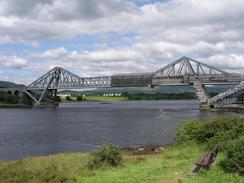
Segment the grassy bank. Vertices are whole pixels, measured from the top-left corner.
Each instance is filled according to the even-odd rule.
[[[128,97],[122,96],[110,96],[112,97],[108,96],[87,96],[86,99],[86,101],[91,101],[106,102],[112,102],[123,101],[127,101],[128,99]]]
[[[87,95],[84,97],[81,96],[84,94],[74,94],[70,96],[72,97],[68,97],[68,100],[77,101],[88,101],[107,102],[111,102],[132,100],[188,100],[197,99],[194,93],[187,92],[183,93],[159,93],[149,94],[141,93],[133,94],[129,94],[125,92],[120,96],[113,96],[93,95]],[[67,98],[66,96],[62,96],[59,98],[63,101],[67,100]]]
[[[195,161],[202,155],[204,151],[199,145],[192,144],[190,145],[182,145],[172,146],[166,149],[165,152],[154,155],[141,155],[139,156],[123,154],[123,159],[122,164],[115,168],[107,166],[102,166],[101,168],[94,170],[89,170],[85,167],[90,156],[86,154],[77,153],[73,154],[60,154],[51,156],[30,158],[13,162],[1,163],[0,166],[0,180],[4,183],[11,183],[15,182],[22,183],[28,183],[33,182],[37,183],[46,182],[51,182],[53,183],[60,182],[100,183],[114,183],[118,182],[139,183],[145,182],[164,183],[177,183],[181,182],[192,183],[242,183],[244,179],[237,174],[224,173],[218,165],[219,161],[224,158],[224,154],[220,153],[215,163],[208,172],[204,171],[199,174],[194,176],[188,175],[189,172]]]

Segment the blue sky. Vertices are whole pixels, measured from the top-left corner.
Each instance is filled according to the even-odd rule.
[[[229,11],[230,2],[226,0],[207,0],[203,1],[195,0],[92,0],[72,0],[68,1],[62,0],[1,0],[0,5],[0,80],[6,80],[20,83],[29,84],[35,79],[53,67],[60,66],[72,71],[82,76],[108,75],[117,73],[146,72],[154,71],[184,55],[231,72],[243,73],[244,67],[244,57],[243,53],[244,43],[243,33],[244,29],[244,0],[231,0],[232,11]]]

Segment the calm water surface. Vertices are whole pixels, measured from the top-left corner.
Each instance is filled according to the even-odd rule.
[[[42,109],[0,109],[0,161],[18,159],[28,156],[46,155],[64,152],[85,152],[96,149],[102,144],[113,143],[124,147],[133,146],[155,144],[167,144],[172,143],[174,130],[183,120],[197,118],[207,118],[211,116],[222,115],[228,115],[231,113],[219,113],[199,112],[198,107],[198,101],[133,101],[110,103],[91,103],[87,102],[81,103],[71,103],[61,104],[59,108],[53,109],[48,108]]]

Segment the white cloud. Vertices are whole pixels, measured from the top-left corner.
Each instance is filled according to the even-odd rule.
[[[21,68],[27,65],[27,61],[25,59],[15,56],[2,56],[4,57],[0,57],[0,65],[7,67],[14,68]]]
[[[80,1],[76,0],[70,1],[57,0],[51,1],[32,1],[28,0],[24,1],[14,0],[8,1],[6,0],[0,8],[1,12],[0,19],[0,27],[1,39],[8,37],[12,40],[23,43],[36,42],[66,38],[70,38],[76,35],[83,35],[108,33],[113,31],[122,32],[126,32],[130,31],[135,32],[143,36],[147,35],[151,36],[160,34],[168,36],[164,38],[175,42],[182,41],[193,41],[200,38],[210,41],[222,40],[226,39],[230,40],[242,38],[243,28],[243,24],[242,17],[244,17],[244,1],[240,0],[235,0],[231,1],[231,12],[230,5],[228,0],[207,0],[203,1],[189,0],[173,0],[163,3],[147,4],[139,8],[131,1],[114,0],[110,1],[102,0]],[[31,12],[28,11],[30,8]]]
[[[138,7],[132,0],[92,0],[88,1],[84,0],[74,0],[70,1],[60,0],[46,0],[42,1],[34,0],[4,0],[0,2],[0,43],[18,43],[30,45],[37,47],[44,42],[47,44],[55,40],[61,40],[74,38],[76,36],[93,35],[97,36],[102,35],[108,36],[112,33],[120,34],[131,32],[137,36],[133,39],[128,37],[126,41],[120,46],[122,39],[118,38],[118,46],[107,48],[105,41],[98,42],[93,45],[103,45],[96,47],[93,52],[80,49],[70,51],[63,46],[58,46],[55,48],[44,51],[31,51],[27,54],[22,54],[18,57],[8,56],[3,57],[0,61],[0,65],[9,68],[20,68],[34,73],[46,71],[52,67],[56,66],[60,66],[75,70],[80,70],[80,74],[85,76],[90,75],[100,75],[124,72],[142,72],[153,71],[184,55],[194,58],[214,66],[242,73],[242,69],[244,69],[244,56],[243,52],[244,46],[244,23],[243,19],[244,15],[244,0],[232,0],[230,5],[230,0],[171,0],[164,2],[150,3],[144,0],[147,4]]]
[[[226,54],[224,50],[226,49],[230,50],[234,49],[232,43],[227,42],[223,42],[212,44],[201,41],[194,44],[185,45],[181,44],[164,42],[160,41],[161,42],[146,42],[136,43],[127,48],[113,49],[109,49],[97,51],[79,51],[81,52],[68,51],[64,48],[59,48],[50,50],[36,54],[31,54],[28,56],[32,59],[42,59],[42,63],[38,64],[31,64],[25,69],[36,70],[44,72],[55,66],[60,66],[72,70],[79,70],[81,76],[89,76],[120,73],[139,72],[152,72],[172,62],[179,57],[186,55],[191,55],[195,58],[199,58],[199,60],[210,65],[216,66],[221,69],[228,70],[239,72],[244,68],[244,56],[240,54]],[[40,67],[41,64],[44,67]]]

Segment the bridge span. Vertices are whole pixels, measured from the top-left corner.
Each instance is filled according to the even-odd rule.
[[[36,80],[28,86],[24,92],[27,95],[33,100],[34,105],[41,105],[44,101],[47,94],[51,95],[54,99],[57,94],[57,90],[68,89],[98,88],[119,87],[153,87],[163,85],[194,85],[198,97],[201,103],[201,106],[210,107],[220,107],[224,105],[225,98],[239,93],[244,91],[244,76],[240,75],[241,74],[230,73],[187,57],[182,57],[170,64],[154,72],[146,73],[118,74],[109,76],[89,77],[81,77],[61,67],[56,67],[51,70]],[[216,96],[212,98],[208,97],[207,93],[205,89],[205,85],[215,85],[218,84],[233,84],[237,85],[236,87]]]

